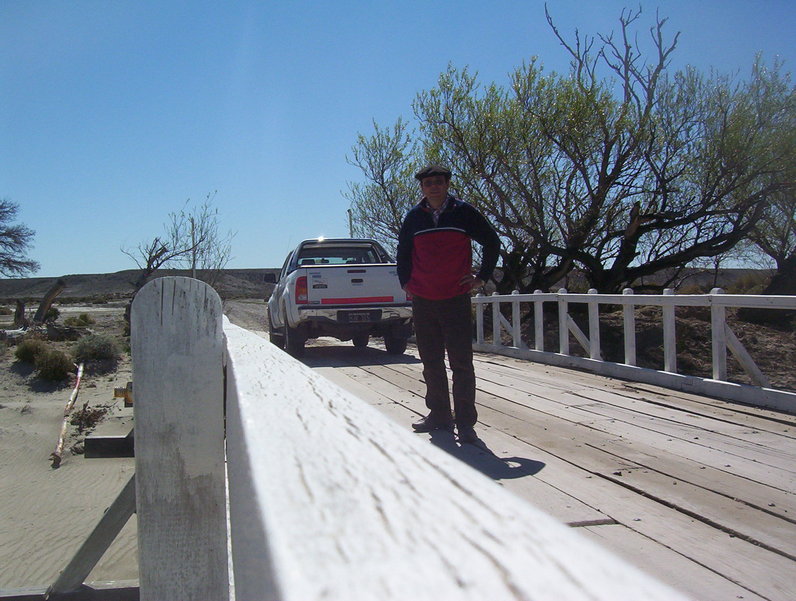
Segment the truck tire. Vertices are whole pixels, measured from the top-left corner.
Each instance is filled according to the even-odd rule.
[[[361,335],[356,335],[352,337],[352,341],[354,346],[359,348],[366,347],[369,341],[369,334],[359,334]]]
[[[407,338],[390,334],[386,334],[384,337],[384,341],[386,350],[389,354],[398,355],[402,354],[405,352],[407,345]]]
[[[292,328],[286,323],[284,327],[284,342],[285,350],[292,356],[298,358],[304,356],[305,346],[305,340],[298,329]]]

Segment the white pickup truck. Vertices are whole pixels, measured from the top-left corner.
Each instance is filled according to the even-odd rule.
[[[272,342],[295,357],[303,354],[306,340],[323,336],[331,336],[343,341],[352,340],[355,347],[367,346],[370,336],[383,337],[387,353],[403,354],[412,328],[411,319],[412,315],[411,302],[400,286],[394,261],[379,243],[370,239],[319,239],[304,240],[286,258],[276,286],[268,302],[269,335]]]

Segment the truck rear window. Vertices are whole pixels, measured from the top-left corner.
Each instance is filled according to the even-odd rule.
[[[382,262],[376,250],[371,246],[347,247],[318,247],[306,246],[301,248],[299,253],[298,266],[317,265],[369,264]]]

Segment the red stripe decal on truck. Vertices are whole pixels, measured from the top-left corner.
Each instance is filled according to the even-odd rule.
[[[369,297],[347,298],[327,298],[321,299],[321,304],[355,304],[378,303],[385,303],[394,302],[394,296],[385,296],[383,297]]]

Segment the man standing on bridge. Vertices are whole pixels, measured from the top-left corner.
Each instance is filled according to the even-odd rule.
[[[498,260],[500,241],[491,224],[471,205],[449,194],[451,171],[441,165],[430,165],[416,173],[424,197],[405,217],[399,236],[397,251],[397,269],[401,286],[412,295],[413,317],[418,351],[423,364],[423,374],[426,384],[425,400],[430,413],[412,426],[417,431],[453,430],[454,416],[460,443],[473,443],[478,441],[474,428],[477,418],[475,403],[475,375],[473,366],[471,292],[480,287],[490,278]],[[482,262],[477,274],[472,271],[472,240],[482,246]],[[453,416],[451,410],[445,363],[446,350],[453,377]]]

